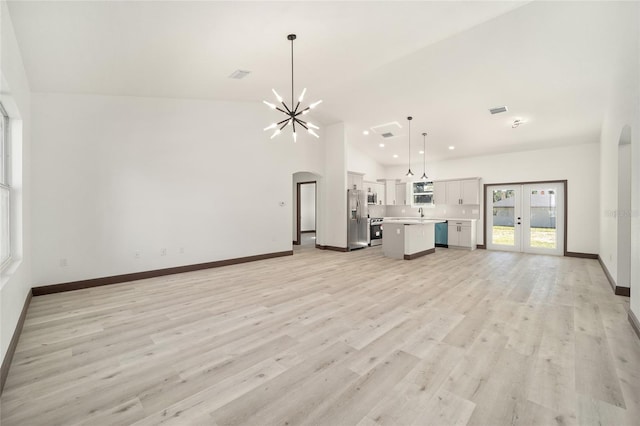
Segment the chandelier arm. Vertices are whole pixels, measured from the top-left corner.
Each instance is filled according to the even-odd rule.
[[[291,115],[289,114],[291,113],[286,111],[281,109],[280,107],[276,107],[275,109],[287,115]],[[286,109],[286,104],[285,107]]]
[[[296,113],[295,115],[297,116],[303,114],[305,113],[303,112],[310,110],[310,107],[308,107],[304,109],[303,110]]]
[[[276,124],[278,126],[287,121],[291,119],[289,118],[287,118],[281,121]]]
[[[284,102],[283,100],[282,104],[286,110],[287,111],[286,113],[290,115],[291,113],[292,115],[292,111],[289,108]]]
[[[295,115],[297,115],[297,112],[300,105],[300,102],[298,101],[295,107],[292,112]]]
[[[288,125],[291,120],[289,119],[287,119],[285,123],[280,128],[280,130],[282,130]]]
[[[296,122],[306,130],[310,130],[309,129],[305,124],[305,123],[298,119],[295,119]]]

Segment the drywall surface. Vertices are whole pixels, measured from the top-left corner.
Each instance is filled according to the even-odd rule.
[[[295,144],[286,132],[271,141],[258,123],[270,123],[272,111],[258,103],[35,93],[32,98],[34,122],[33,135],[33,166],[34,286],[44,285],[291,250],[292,209],[292,177],[295,170],[323,171],[322,141],[303,134]]]

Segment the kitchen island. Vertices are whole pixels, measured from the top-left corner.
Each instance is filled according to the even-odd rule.
[[[385,218],[383,221],[384,234],[383,241],[383,254],[388,257],[399,259],[410,260],[435,252],[435,224],[445,222],[445,220],[416,218]]]

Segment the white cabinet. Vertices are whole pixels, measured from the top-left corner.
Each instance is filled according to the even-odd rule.
[[[434,182],[434,196],[436,205],[476,205],[480,204],[480,194],[479,179],[465,179],[463,180],[440,181]]]
[[[407,184],[405,183],[396,183],[396,203],[394,204],[401,205],[408,205],[407,188]]]
[[[360,190],[364,189],[363,186],[363,175],[365,174],[354,172],[348,172],[347,175],[347,189],[360,189]]]
[[[377,196],[378,205],[385,205],[385,185],[381,183],[374,183]]]
[[[446,182],[444,181],[435,181],[434,184],[434,204],[437,205],[443,205],[447,204],[446,201]]]
[[[395,205],[396,203],[396,182],[392,180],[390,181],[385,182],[385,204],[388,205]]]
[[[467,248],[473,251],[476,247],[476,220],[448,220],[448,247],[456,247]]]

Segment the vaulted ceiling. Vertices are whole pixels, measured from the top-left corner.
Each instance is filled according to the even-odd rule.
[[[314,118],[322,124],[345,121],[350,143],[382,164],[407,164],[406,116],[412,115],[412,160],[421,162],[422,135],[427,132],[427,161],[597,141],[610,83],[615,78],[637,78],[638,60],[638,3],[632,2],[403,2],[399,1],[341,2],[97,1],[62,2],[53,0],[9,2],[9,8],[32,91],[228,100],[255,102],[272,99],[271,87],[290,97],[290,46],[285,35],[296,32],[295,52],[296,92],[307,86],[307,99],[324,99]],[[384,138],[370,128],[392,122],[401,124],[393,138]],[[228,77],[238,68],[252,73],[240,81]],[[506,104],[508,112],[492,116],[487,109]],[[515,118],[525,123],[512,129]]]

